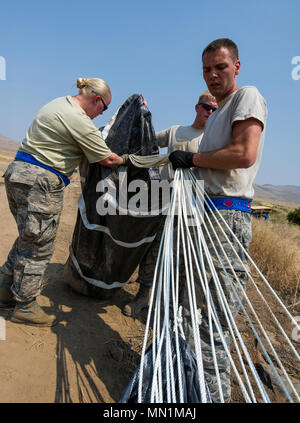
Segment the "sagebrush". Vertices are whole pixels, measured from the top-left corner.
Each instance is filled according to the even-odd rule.
[[[250,245],[249,252],[251,257],[273,288],[281,293],[288,294],[295,292],[300,275],[300,252],[299,243],[297,239],[299,232],[298,228],[286,224],[268,223],[261,219],[253,219],[252,223],[253,233],[252,241]]]

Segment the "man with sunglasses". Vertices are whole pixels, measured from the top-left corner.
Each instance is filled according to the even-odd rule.
[[[240,306],[234,290],[242,297],[247,284],[249,268],[246,254],[251,238],[251,201],[254,195],[253,182],[259,167],[263,147],[267,114],[266,102],[257,89],[251,85],[238,89],[236,77],[240,72],[240,63],[236,43],[226,38],[213,41],[205,48],[202,55],[203,67],[203,76],[209,90],[217,99],[218,109],[207,123],[204,135],[197,153],[174,151],[169,157],[174,169],[193,167],[197,178],[204,181],[205,189],[217,211],[208,211],[208,215],[213,223],[218,237],[221,241],[223,250],[219,248],[216,237],[212,234],[212,242],[206,237],[206,241],[221,285],[234,318],[237,316]],[[200,329],[205,376],[214,402],[229,402],[231,393],[230,376],[230,362],[218,332],[214,329],[214,343],[223,395],[222,399],[219,390],[217,380],[217,372],[214,366],[212,348],[210,341],[207,306],[203,296],[200,301],[202,319]],[[210,289],[227,345],[231,345],[228,325],[211,275],[207,272],[209,277]],[[231,243],[227,241],[213,217],[219,221]],[[237,240],[229,233],[229,227],[234,234]],[[213,246],[217,247],[220,261]],[[232,246],[237,253],[239,258],[233,253]],[[223,224],[220,214],[228,226]]]
[[[191,125],[185,126],[175,125],[156,133],[156,137],[160,148],[168,148],[168,154],[176,150],[191,152],[191,154],[197,152],[204,132],[204,128],[207,121],[210,116],[218,107],[215,97],[208,91],[206,91],[201,94],[195,107],[196,115],[194,121]],[[123,313],[128,316],[137,317],[143,308],[147,307],[150,295],[154,271],[160,242],[163,228],[164,220],[163,220],[158,231],[155,239],[148,252],[140,264],[139,269],[139,275],[137,280],[140,284],[139,290],[135,298],[123,308]],[[163,167],[161,174],[162,179],[167,179],[172,182],[174,176],[174,172],[171,165]]]
[[[209,117],[217,108],[217,103],[215,97],[208,91],[206,91],[201,94],[197,103],[195,106],[196,115],[194,121],[191,125],[183,126],[175,125],[156,133],[156,137],[158,142],[159,147],[163,148],[167,147],[169,154],[175,150],[186,151],[196,153],[198,150],[204,131],[205,124]],[[174,176],[174,172],[171,165],[164,167],[162,171],[162,178],[172,180]]]

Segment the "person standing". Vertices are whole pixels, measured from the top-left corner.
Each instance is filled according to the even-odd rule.
[[[124,160],[109,149],[92,120],[106,110],[111,101],[111,91],[106,82],[98,78],[77,78],[77,85],[79,91],[78,95],[58,98],[45,105],[38,113],[30,126],[13,162],[10,163],[4,175],[7,197],[10,209],[16,221],[19,234],[4,264],[0,269],[0,307],[14,307],[11,322],[42,326],[53,326],[56,322],[56,318],[45,313],[36,300],[43,287],[43,276],[54,252],[55,240],[63,204],[64,187],[69,184],[69,178],[79,164],[83,156],[86,156],[89,162],[111,167],[123,164]]]
[[[218,106],[215,97],[207,90],[201,94],[195,107],[196,115],[194,121],[191,125],[183,126],[175,125],[156,133],[156,137],[158,142],[159,147],[163,148],[168,147],[168,155],[175,150],[193,152],[197,152],[202,139],[206,122],[210,116]],[[156,262],[164,224],[164,219],[162,219],[156,237],[148,251],[141,261],[139,268],[139,274],[137,280],[140,284],[138,293],[134,299],[123,307],[123,313],[127,316],[134,317],[138,317],[142,309],[147,307],[151,292],[151,289]],[[172,181],[174,177],[174,172],[170,165],[163,167],[161,174],[162,179],[166,179]]]
[[[202,55],[203,69],[203,77],[211,94],[217,99],[218,109],[207,121],[205,132],[196,154],[191,152],[175,151],[169,156],[173,169],[193,167],[198,179],[204,180],[205,189],[220,214],[246,251],[251,240],[251,201],[254,195],[253,182],[260,164],[264,141],[267,116],[266,102],[255,86],[237,87],[237,78],[241,68],[237,46],[231,39],[223,38],[211,42],[204,50]],[[207,310],[204,298],[200,302],[202,318],[200,329],[205,374],[214,402],[220,402],[221,399],[212,358],[212,348],[210,343]],[[205,237],[221,284],[234,317],[236,317],[240,307],[232,288],[232,283],[241,296],[242,292],[227,261],[220,251],[222,266],[217,258],[211,242]],[[223,393],[223,402],[229,402],[231,394],[230,375],[230,363],[219,335],[214,327],[214,340]],[[237,241],[229,237],[243,264],[231,254],[231,264],[245,290],[247,285],[247,275],[245,268],[249,270],[247,257]],[[227,323],[222,311],[214,285],[211,278],[210,288],[227,344],[230,345],[230,337]],[[230,253],[232,249],[216,224],[215,229],[225,251]],[[210,211],[210,216],[213,212],[216,218],[222,223],[217,213]]]

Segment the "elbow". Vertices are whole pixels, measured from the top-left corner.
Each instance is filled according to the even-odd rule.
[[[254,164],[256,161],[256,154],[248,154],[246,155],[245,155],[241,158],[240,159],[239,168],[242,168],[247,169],[254,165]]]

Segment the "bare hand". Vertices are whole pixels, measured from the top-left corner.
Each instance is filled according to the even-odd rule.
[[[147,108],[148,106],[147,101],[145,99],[143,95],[144,94],[140,94],[141,97],[143,101],[143,103]]]

